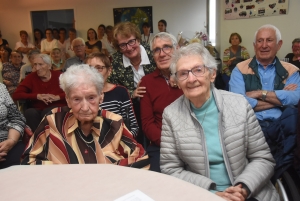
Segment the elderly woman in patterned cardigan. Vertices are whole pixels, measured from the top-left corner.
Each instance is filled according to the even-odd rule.
[[[112,164],[149,169],[148,157],[140,144],[137,144],[129,130],[124,125],[122,117],[118,115],[100,108],[99,105],[103,99],[103,87],[104,81],[102,75],[94,68],[84,64],[72,66],[64,73],[60,76],[60,86],[66,94],[67,107],[56,108],[46,115],[30,140],[23,156],[22,164],[83,164],[87,163]]]
[[[245,98],[240,95],[216,89],[213,84],[216,74],[217,64],[215,60],[203,46],[199,44],[192,44],[176,51],[171,67],[171,72],[175,77],[179,88],[181,88],[184,94],[165,109],[163,115],[160,164],[162,173],[169,174],[206,189],[227,200],[244,201],[242,200],[275,201],[279,200],[276,190],[269,180],[273,174],[275,163],[255,115],[251,107]]]
[[[0,82],[0,169],[8,167],[14,165],[20,164],[20,158],[24,150],[25,146],[20,140],[23,134],[25,125],[25,119],[18,109],[12,100],[5,86]]]

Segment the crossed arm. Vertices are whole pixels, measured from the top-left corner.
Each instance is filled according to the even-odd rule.
[[[296,105],[300,98],[300,79],[299,72],[296,72],[287,79],[285,86],[282,90],[267,91],[266,99],[263,102],[262,97],[262,91],[264,90],[259,90],[246,92],[245,88],[245,84],[241,72],[236,67],[232,73],[229,85],[230,85],[230,91],[236,93],[244,95],[252,107],[256,112],[281,106],[286,105]]]

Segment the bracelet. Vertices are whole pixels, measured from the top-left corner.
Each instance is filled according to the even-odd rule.
[[[13,141],[15,143],[17,143],[17,141],[11,138],[7,138],[7,141],[9,139]]]

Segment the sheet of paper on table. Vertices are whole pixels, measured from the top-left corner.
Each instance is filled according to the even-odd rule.
[[[123,196],[119,198],[114,200],[115,201],[154,201],[154,200],[139,190],[136,190]]]

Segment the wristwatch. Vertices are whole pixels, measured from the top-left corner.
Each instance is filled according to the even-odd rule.
[[[261,97],[262,101],[264,101],[266,100],[266,98],[268,91],[264,90],[262,92],[262,99]]]

